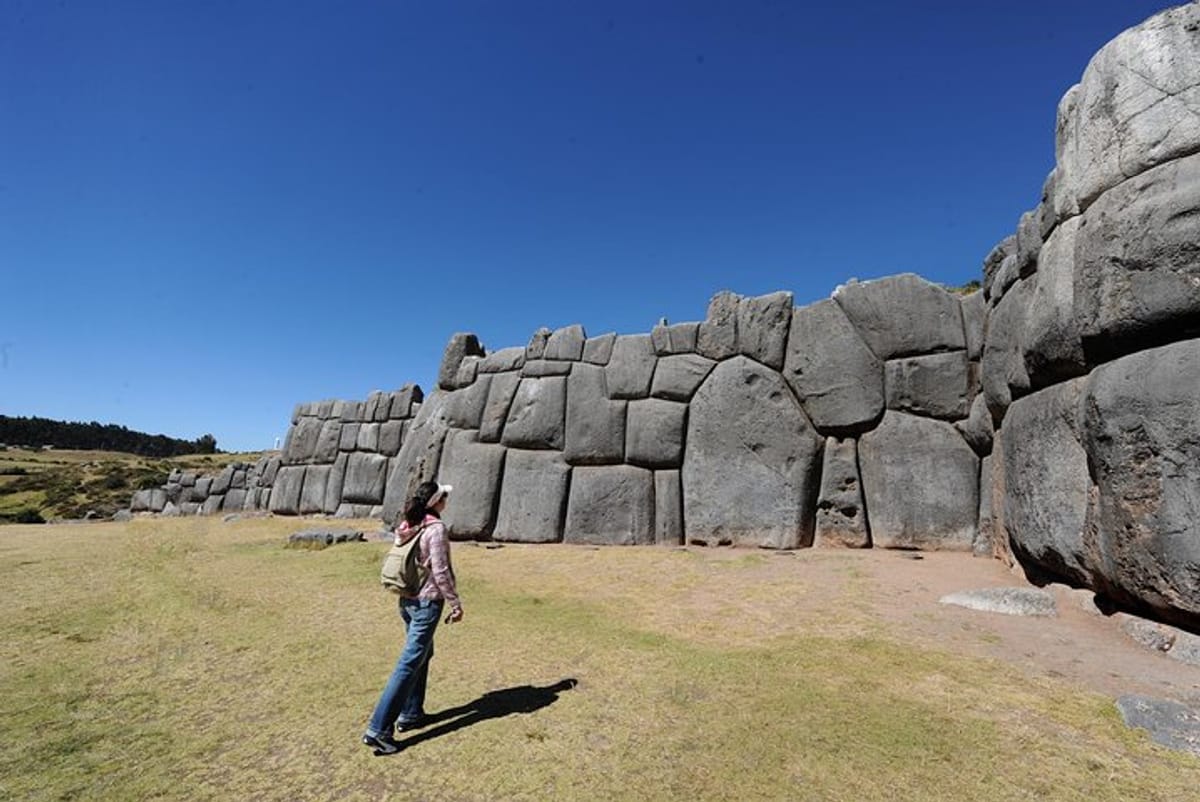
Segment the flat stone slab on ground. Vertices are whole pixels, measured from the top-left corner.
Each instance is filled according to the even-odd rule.
[[[288,545],[307,544],[317,544],[328,546],[340,543],[366,541],[363,532],[355,530],[333,528],[335,529],[308,529],[293,533],[288,538]]]
[[[1053,596],[1049,591],[1033,588],[989,588],[957,592],[939,598],[939,603],[955,605],[974,610],[1024,616],[1057,616],[1057,606]]]
[[[1132,728],[1146,729],[1153,741],[1174,750],[1188,752],[1200,757],[1200,711],[1174,701],[1134,695],[1124,695],[1117,699],[1116,704],[1126,725]]]

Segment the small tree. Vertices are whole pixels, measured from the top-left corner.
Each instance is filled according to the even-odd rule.
[[[197,453],[204,454],[212,454],[216,453],[216,446],[217,442],[214,436],[210,434],[205,434],[198,438],[195,442]]]

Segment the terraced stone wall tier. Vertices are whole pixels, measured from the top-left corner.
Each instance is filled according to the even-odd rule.
[[[282,451],[250,465],[235,462],[213,476],[174,471],[163,488],[135,492],[130,510],[168,515],[208,514],[264,510],[285,515],[322,513],[342,517],[379,516],[388,470],[394,465],[406,432],[421,405],[424,393],[416,385],[407,385],[393,393],[374,392],[364,401],[321,401],[296,405]]]
[[[417,483],[434,477],[457,488],[445,515],[455,537],[506,541],[617,544],[728,544],[783,548],[826,546],[971,549],[978,538],[980,456],[990,451],[992,428],[979,394],[985,308],[982,293],[958,296],[911,273],[839,287],[832,298],[798,308],[787,291],[754,298],[719,292],[702,321],[657,325],[649,334],[587,336],[582,326],[538,330],[527,345],[488,353],[473,334],[455,334],[446,348],[437,387],[413,420],[387,481],[382,515],[393,522]]]
[[[981,518],[986,550],[1019,562],[1032,573],[1094,589],[1121,606],[1193,627],[1200,625],[1200,317],[1200,4],[1193,3],[1164,12],[1121,34],[1098,52],[1058,107],[1056,165],[1044,185],[1040,205],[1020,218],[1015,234],[999,244],[984,262],[984,293],[988,315],[982,361],[983,396],[1000,445],[984,469],[986,512]]]

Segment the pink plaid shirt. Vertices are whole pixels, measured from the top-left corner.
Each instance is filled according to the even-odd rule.
[[[449,538],[445,524],[435,516],[427,515],[421,525],[414,531],[405,520],[395,530],[395,544],[400,545],[407,541],[419,531],[423,531],[418,547],[420,552],[419,560],[422,567],[428,569],[428,575],[417,596],[418,600],[444,600],[452,610],[461,608],[461,603],[456,590],[455,577],[451,563]]]

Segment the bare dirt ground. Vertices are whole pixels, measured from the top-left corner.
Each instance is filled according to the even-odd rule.
[[[1136,642],[1122,630],[1122,615],[1104,616],[1094,609],[1091,593],[1054,584],[1048,587],[1055,597],[1058,611],[1055,617],[1030,617],[978,611],[938,602],[941,597],[954,592],[999,587],[1030,587],[1022,575],[995,559],[976,558],[960,553],[936,552],[912,553],[881,550],[854,552],[855,567],[873,590],[870,602],[874,613],[895,628],[895,636],[950,651],[1004,660],[1020,671],[1033,676],[1049,676],[1114,698],[1130,693],[1166,698],[1193,705],[1200,705],[1200,667],[1184,663]],[[839,581],[831,571],[805,571],[807,582]]]

